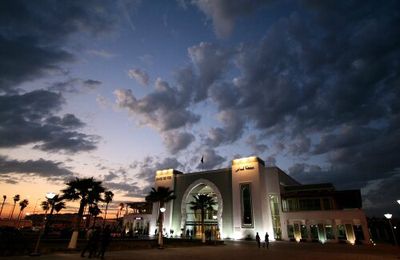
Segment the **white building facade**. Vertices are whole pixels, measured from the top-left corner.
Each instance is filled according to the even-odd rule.
[[[206,228],[214,239],[239,239],[254,238],[257,231],[262,238],[265,233],[269,233],[270,240],[280,240],[332,242],[345,241],[352,244],[357,242],[368,243],[370,239],[365,215],[361,208],[361,198],[359,191],[336,191],[331,184],[302,185],[281,170],[277,167],[266,167],[264,162],[256,156],[233,160],[230,168],[184,174],[172,169],[156,171],[155,186],[169,187],[176,194],[176,199],[166,204],[166,210],[164,214],[164,232],[183,237],[199,237],[201,233],[200,220],[200,214],[190,209],[190,203],[193,199],[193,195],[206,194],[213,197],[216,202],[214,209],[207,211],[205,222]],[[150,223],[150,234],[154,233],[157,228],[157,220],[159,212],[158,205],[154,203]],[[350,202],[342,199],[346,195],[351,195]]]

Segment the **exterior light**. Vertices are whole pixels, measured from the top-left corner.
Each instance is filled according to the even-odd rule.
[[[384,214],[385,218],[386,218],[390,220],[392,218],[392,214],[389,213],[385,213],[387,214]]]
[[[391,222],[392,214],[388,213],[384,214],[384,215],[388,220],[392,234],[395,247],[396,245],[397,247],[397,241],[396,236],[394,232],[394,229]]]
[[[215,220],[217,219],[217,216],[215,215],[214,214],[212,218]]]
[[[45,214],[43,226],[40,231],[39,229],[39,234],[36,242],[34,250],[30,255],[31,256],[39,256],[42,254],[39,251],[39,246],[41,238],[43,234],[45,228],[46,228],[47,217]],[[46,198],[50,200],[55,199],[53,198],[57,195],[53,192],[47,192],[46,194]]]
[[[57,195],[53,192],[49,192],[47,193],[46,194],[46,198],[51,200],[52,199]]]
[[[160,212],[164,213],[166,210],[166,208],[162,207],[161,209],[160,207]]]

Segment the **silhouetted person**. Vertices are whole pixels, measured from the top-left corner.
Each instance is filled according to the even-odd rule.
[[[265,242],[264,246],[268,249],[269,247],[269,236],[268,232],[266,232],[265,237]]]
[[[93,233],[90,245],[90,249],[89,258],[94,257],[95,257],[98,249],[100,237],[100,227],[96,227],[93,232]]]
[[[99,256],[102,260],[104,258],[104,254],[111,240],[111,230],[109,225],[107,225],[104,229],[101,235],[101,242],[100,247]]]
[[[88,251],[90,251],[92,240],[94,230],[91,228],[87,230],[86,234],[86,238],[87,242],[81,253],[81,257],[85,257],[85,253]]]
[[[257,231],[256,236],[256,240],[258,247],[259,249],[261,245],[260,237]]]

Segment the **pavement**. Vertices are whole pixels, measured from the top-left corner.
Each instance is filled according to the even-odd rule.
[[[328,260],[333,259],[337,260],[344,259],[358,259],[362,260],[389,259],[400,259],[400,247],[385,245],[370,246],[366,245],[330,244],[308,243],[284,242],[271,242],[269,249],[256,247],[256,242],[250,241],[226,241],[225,245],[213,246],[208,245],[204,246],[178,247],[159,249],[142,249],[106,252],[105,259],[110,260],[138,259],[143,260],[158,260],[162,259],[169,260],[183,259],[188,260],[200,260],[204,259],[211,260],[222,260],[285,259],[292,259],[296,260],[305,259],[309,260],[318,259]],[[0,260],[11,259],[31,259],[56,260],[83,259],[78,252],[65,252],[45,255],[37,257],[21,256],[15,257],[0,257]]]

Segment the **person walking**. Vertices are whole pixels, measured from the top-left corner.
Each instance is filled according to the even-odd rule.
[[[104,259],[104,255],[107,248],[111,240],[111,232],[110,225],[107,225],[104,229],[102,233],[101,238],[100,250],[98,256],[102,259]]]
[[[258,233],[257,231],[256,236],[256,240],[258,247],[259,249],[261,244],[259,233],[258,235]]]
[[[90,251],[92,240],[94,230],[91,228],[86,231],[86,238],[87,242],[81,253],[81,257],[85,257],[85,253],[88,251]]]
[[[89,258],[95,257],[97,253],[98,249],[99,242],[100,238],[100,227],[96,226],[94,230],[92,236],[90,248]]]
[[[269,249],[269,236],[268,232],[266,232],[265,237],[265,242],[264,246],[268,249]]]

